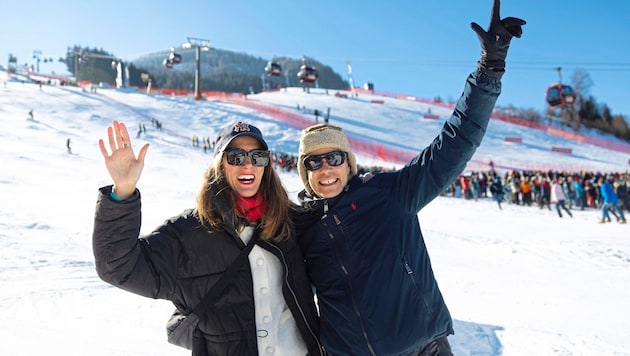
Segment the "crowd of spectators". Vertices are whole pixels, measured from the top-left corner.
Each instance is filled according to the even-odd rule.
[[[466,199],[492,199],[496,200],[500,209],[503,203],[528,207],[532,206],[552,211],[555,204],[558,215],[562,217],[562,210],[571,217],[570,209],[602,209],[605,203],[601,188],[604,182],[610,182],[618,198],[618,205],[622,210],[630,212],[630,176],[628,172],[622,173],[543,171],[519,171],[515,170],[498,173],[494,170],[468,172],[464,173],[448,187],[442,195],[452,197]],[[284,172],[297,172],[297,155],[279,152],[272,152],[272,161],[276,168]],[[394,168],[387,168],[376,166],[364,166],[358,165],[358,175],[369,174],[375,174],[394,170]],[[612,207],[608,212],[614,215],[619,222],[626,222]]]
[[[618,205],[625,211],[630,211],[630,195],[628,191],[630,187],[630,173],[574,172],[544,171],[521,171],[511,170],[502,174],[492,171],[471,172],[463,174],[445,191],[443,195],[467,199],[476,199],[494,197],[502,195],[501,200],[510,204],[526,206],[536,206],[541,209],[546,208],[552,211],[551,204],[558,204],[560,199],[552,195],[552,188],[555,184],[561,187],[567,209],[601,209],[605,203],[601,188],[604,182],[610,182],[618,198]],[[490,186],[496,181],[502,190],[491,192]],[[618,216],[618,221],[626,220]],[[558,213],[562,217],[559,208]]]

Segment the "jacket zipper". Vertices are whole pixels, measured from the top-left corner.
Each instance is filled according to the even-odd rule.
[[[347,284],[349,287],[354,311],[358,319],[362,334],[365,340],[368,349],[371,355],[376,355],[376,354],[367,334],[363,321],[361,314],[357,305],[355,296],[351,281],[349,277],[349,273],[346,267],[341,259],[339,259],[339,263],[342,271],[346,278]],[[330,231],[326,222],[322,219],[322,224],[328,233],[331,240],[335,240],[335,237]],[[340,225],[341,221],[335,213],[332,217],[336,225]]]
[[[422,300],[428,312],[432,314],[433,313],[432,309],[417,284],[413,276],[414,271],[413,270],[409,264],[406,258],[403,258],[404,266],[405,270],[415,289]]]
[[[320,355],[324,355],[323,351],[322,353],[323,347],[318,338],[313,331],[311,326],[307,319],[295,293],[290,284],[289,281],[288,265],[286,261],[285,256],[282,250],[278,247],[272,244],[268,243],[266,244],[278,251],[278,253],[281,258],[285,273],[284,272],[284,277],[285,283],[293,298],[296,306],[299,311],[302,318],[313,338],[316,342],[320,351]]]

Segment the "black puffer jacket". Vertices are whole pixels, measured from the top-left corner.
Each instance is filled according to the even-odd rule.
[[[115,201],[110,197],[111,185],[100,189],[96,207],[93,243],[97,274],[106,282],[123,289],[146,297],[170,300],[183,312],[188,313],[196,306],[245,246],[232,225],[228,223],[223,231],[211,232],[204,228],[190,209],[168,220],[148,236],[138,239],[141,223],[141,211],[140,194],[137,190],[131,198],[123,201]],[[202,317],[198,327],[204,334],[209,355],[258,355],[252,278],[249,264],[245,262],[232,282],[228,284],[223,294]],[[283,295],[295,319],[300,332],[307,345],[310,355],[321,355],[323,351],[319,342],[319,323],[310,283],[306,273],[302,255],[294,240],[275,243],[259,240],[256,244],[277,256],[284,269]]]

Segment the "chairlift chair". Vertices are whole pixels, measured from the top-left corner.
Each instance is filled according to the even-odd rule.
[[[163,62],[164,67],[168,69],[172,69],[173,67],[173,63],[171,59],[167,58],[165,58]]]

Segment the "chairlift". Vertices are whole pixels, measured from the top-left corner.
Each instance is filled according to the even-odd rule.
[[[317,70],[313,67],[309,66],[303,64],[300,68],[300,70],[297,74],[298,78],[299,78],[300,82],[313,83],[317,81],[318,79],[318,74]]]
[[[546,94],[546,100],[548,104],[552,107],[570,107],[574,105],[576,97],[576,94],[571,86],[559,83],[551,84],[547,89]]]
[[[168,69],[172,69],[173,67],[173,63],[171,59],[167,58],[165,58],[163,62],[164,67]]]
[[[270,60],[265,68],[266,73],[270,76],[280,76],[281,74],[282,69],[280,64],[276,62]]]

